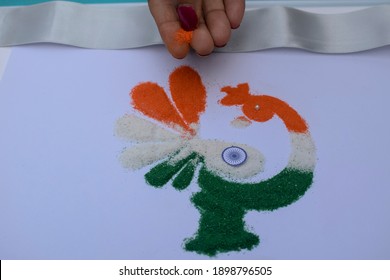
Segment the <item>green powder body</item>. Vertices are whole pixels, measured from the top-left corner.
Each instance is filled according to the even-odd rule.
[[[277,175],[267,180],[257,183],[238,183],[225,180],[209,171],[203,166],[200,171],[198,181],[201,191],[193,195],[192,201],[199,211],[201,215],[198,231],[194,238],[187,241],[185,245],[186,250],[193,251],[211,256],[224,252],[235,251],[243,249],[251,249],[259,244],[259,237],[256,235],[245,230],[244,216],[249,210],[266,211],[271,211],[288,205],[299,199],[307,190],[311,186],[313,178],[313,172],[304,172],[294,169],[284,169]]]
[[[203,157],[195,153],[173,164],[168,160],[157,165],[145,175],[146,182],[155,187],[160,187],[172,180],[172,184],[177,190],[182,190],[188,187],[194,176],[197,162],[202,164],[198,177],[198,184],[201,190],[193,195],[191,200],[200,213],[199,229],[194,237],[186,240],[185,245],[186,250],[212,256],[220,253],[245,249],[249,250],[259,244],[259,237],[245,229],[244,215],[250,210],[265,211],[271,211],[288,205],[299,199],[311,185],[313,180],[313,172],[287,168],[272,178],[258,183],[239,183],[226,180],[207,169],[203,163]]]

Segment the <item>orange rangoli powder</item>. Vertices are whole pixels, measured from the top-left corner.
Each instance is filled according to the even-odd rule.
[[[199,116],[205,111],[206,103],[206,90],[198,73],[191,68],[186,66],[182,66],[174,70],[169,78],[169,83],[171,94],[174,104],[171,101],[162,87],[155,83],[147,82],[142,83],[133,88],[131,92],[133,107],[147,116],[174,128],[178,126],[195,136],[194,126],[199,123]]]
[[[192,39],[193,31],[186,31],[182,28],[178,30],[175,35],[175,41],[181,45],[184,44],[190,44]]]
[[[270,120],[275,114],[281,118],[284,122],[288,131],[298,133],[305,133],[308,129],[306,122],[295,110],[286,103],[274,97],[265,95],[253,95],[249,93],[249,84],[245,83],[244,84],[240,84],[236,87],[229,87],[231,86],[224,87],[220,90],[228,94],[220,102],[221,104],[226,106],[237,105],[242,105],[242,109],[245,116],[254,121],[263,122]]]

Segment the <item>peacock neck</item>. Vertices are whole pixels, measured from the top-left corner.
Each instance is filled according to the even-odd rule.
[[[269,104],[274,112],[284,123],[289,132],[294,133],[308,133],[308,127],[304,119],[290,106],[285,102],[273,97],[269,96],[267,96],[267,98],[269,102]]]

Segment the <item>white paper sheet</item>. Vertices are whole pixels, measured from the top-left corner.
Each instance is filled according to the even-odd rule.
[[[260,149],[266,158],[264,177],[270,177],[284,167],[288,159],[289,145],[286,131],[280,120],[275,118],[265,124],[255,124],[244,130],[233,128],[229,122],[241,113],[238,108],[219,106],[218,101],[225,95],[219,90],[224,86],[248,82],[253,93],[271,95],[286,101],[306,119],[317,148],[317,162],[313,185],[299,201],[287,207],[271,212],[249,212],[246,217],[247,226],[260,237],[260,245],[252,250],[218,255],[219,259],[388,259],[390,255],[390,223],[388,217],[390,210],[390,167],[389,90],[390,47],[347,55],[324,55],[285,49],[243,54],[214,54],[204,59],[193,55],[183,60],[174,60],[161,46],[125,51],[89,50],[49,45],[14,47],[0,86],[0,259],[205,259],[209,257],[182,250],[183,239],[193,236],[198,226],[199,214],[190,201],[191,194],[200,190],[194,181],[186,191],[178,192],[169,185],[159,190],[148,186],[143,177],[150,167],[135,172],[124,169],[118,159],[122,150],[132,144],[114,136],[116,119],[131,111],[129,91],[140,82],[153,81],[166,88],[169,73],[177,66],[189,65],[199,72],[208,91],[207,110],[201,120],[201,137],[246,143]]]

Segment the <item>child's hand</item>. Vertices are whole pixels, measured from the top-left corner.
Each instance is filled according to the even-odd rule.
[[[148,0],[149,7],[158,27],[161,36],[169,52],[176,58],[184,58],[187,54],[191,46],[198,54],[203,56],[211,53],[215,47],[222,47],[228,43],[232,29],[238,28],[241,23],[244,14],[245,4],[245,0],[152,0]],[[193,30],[191,42],[184,42],[177,39],[177,34],[181,27],[188,30]]]

